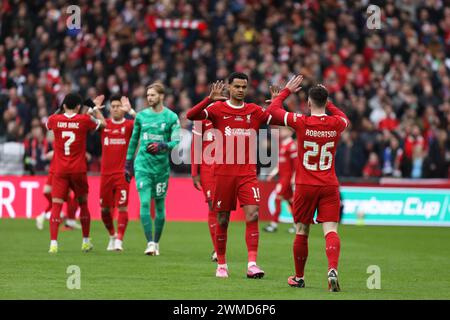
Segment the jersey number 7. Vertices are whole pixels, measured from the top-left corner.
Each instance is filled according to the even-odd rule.
[[[66,140],[64,144],[64,154],[67,156],[71,155],[70,154],[70,145],[74,142],[76,137],[74,132],[70,131],[63,131],[62,134],[62,138],[68,137],[69,139]]]
[[[315,142],[309,141],[304,141],[304,149],[309,150],[304,153],[303,162],[304,167],[309,170],[314,171],[323,171],[328,170],[332,167],[333,155],[329,150],[334,147],[334,142],[329,142],[325,144],[319,149],[319,144]],[[315,162],[316,163],[311,163],[310,157],[317,157],[320,153],[319,159],[319,163]]]

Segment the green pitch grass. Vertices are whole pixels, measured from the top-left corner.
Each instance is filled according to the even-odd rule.
[[[321,226],[312,226],[309,244],[309,255],[306,271],[306,289],[290,288],[287,284],[287,277],[293,274],[292,241],[294,236],[287,233],[288,225],[282,225],[276,234],[267,234],[261,230],[259,263],[267,273],[262,280],[246,278],[245,228],[243,223],[230,223],[228,239],[228,260],[230,279],[215,279],[215,264],[210,261],[211,246],[206,223],[180,223],[168,222],[161,242],[161,255],[157,257],[144,256],[146,242],[139,222],[130,222],[124,242],[125,252],[106,252],[108,237],[101,222],[93,222],[92,229],[93,251],[86,254],[81,252],[81,231],[65,231],[60,233],[59,252],[56,256],[47,253],[49,242],[48,224],[44,231],[35,230],[34,220],[12,220],[0,219],[0,299],[259,299],[450,299],[450,280],[448,276],[450,265],[450,228],[406,227],[340,226],[342,246],[339,273],[342,293],[329,293],[327,289],[326,273],[327,265]],[[81,270],[81,290],[68,290],[66,284],[69,275],[66,271],[69,265],[78,265]],[[381,290],[369,290],[366,285],[368,277],[367,269],[372,264],[381,268]]]

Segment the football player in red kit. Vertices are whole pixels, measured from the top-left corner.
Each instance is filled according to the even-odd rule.
[[[58,228],[61,221],[60,213],[64,199],[67,195],[69,188],[73,190],[80,206],[80,219],[82,227],[83,240],[82,243],[82,251],[87,252],[91,250],[93,246],[89,238],[90,228],[90,215],[87,202],[88,186],[87,178],[86,149],[86,141],[87,135],[90,130],[96,130],[105,126],[105,121],[100,111],[104,98],[103,96],[96,97],[94,101],[95,105],[94,110],[95,117],[85,114],[78,113],[82,105],[82,99],[78,94],[70,93],[63,99],[63,113],[50,116],[46,124],[48,130],[53,130],[55,139],[54,144],[54,174],[52,184],[52,204],[50,224],[50,230],[51,240],[49,253],[58,253],[58,245],[57,240],[58,232]]]
[[[128,222],[128,208],[129,184],[125,179],[125,170],[124,172],[126,154],[133,129],[134,121],[125,118],[126,113],[130,114],[134,119],[136,112],[132,109],[128,97],[113,96],[110,100],[110,118],[106,120],[106,127],[101,130],[102,153],[101,164],[101,172],[100,201],[102,220],[109,234],[110,238],[107,248],[108,251],[123,251],[123,238]],[[118,211],[118,215],[117,234],[115,230],[113,220],[113,212],[115,206]]]
[[[43,212],[36,217],[36,226],[38,230],[43,230],[45,221],[50,219],[52,204],[52,198],[51,194],[52,188],[52,184],[54,172],[53,167],[53,161],[54,150],[47,152],[46,158],[50,160],[50,164],[46,182],[43,189],[43,193],[48,202],[47,206],[44,212]],[[66,198],[67,208],[67,216],[63,217],[64,221],[64,226],[67,230],[80,229],[81,227],[76,220],[76,212],[78,208],[78,204],[73,194],[69,193]]]
[[[220,82],[213,83],[210,95],[187,112],[187,118],[191,120],[199,120],[210,119],[214,128],[214,141],[215,147],[214,176],[213,209],[218,215],[215,240],[218,262],[216,277],[223,278],[228,277],[228,269],[225,256],[230,212],[236,209],[236,201],[238,200],[243,208],[246,218],[246,240],[248,255],[247,278],[260,278],[264,276],[264,272],[256,263],[259,239],[258,216],[259,204],[261,200],[257,176],[256,160],[257,134],[260,127],[264,124],[281,124],[272,121],[272,117],[261,107],[253,103],[244,102],[248,87],[248,76],[242,73],[231,73],[228,79],[228,88],[230,95],[229,99],[223,96],[224,83]]]
[[[279,131],[280,139],[278,165],[270,174],[267,180],[271,181],[274,176],[278,174],[279,180],[276,186],[275,211],[271,223],[264,228],[265,231],[270,232],[275,232],[278,226],[279,218],[281,211],[281,203],[283,200],[287,201],[292,209],[293,191],[292,182],[297,164],[297,146],[296,141],[292,138],[293,132],[291,128],[287,127],[280,127]]]
[[[213,209],[213,196],[214,186],[213,159],[214,155],[212,151],[211,155],[211,159],[204,159],[209,156],[207,149],[214,140],[213,130],[212,122],[208,120],[204,120],[202,121],[194,121],[192,130],[191,159],[191,171],[194,187],[200,191],[203,191],[205,199],[208,205],[208,226],[214,250],[211,255],[211,259],[213,262],[217,262],[217,254],[215,248],[215,233],[217,221],[217,216]]]
[[[311,117],[285,111],[282,107],[282,103],[290,94],[298,92],[301,88],[302,76],[295,76],[272,102],[268,109],[273,118],[284,121],[285,125],[292,127],[296,130],[298,145],[298,164],[296,172],[296,183],[293,206],[294,210],[294,220],[297,229],[293,249],[296,275],[288,278],[288,285],[295,287],[305,287],[304,270],[308,254],[308,238],[310,226],[317,208],[317,222],[322,223],[326,244],[326,253],[328,261],[328,290],[335,292],[340,290],[337,270],[340,251],[340,241],[337,231],[340,214],[340,204],[339,185],[335,171],[335,152],[342,132],[348,127],[349,123],[347,116],[328,99],[328,91],[323,85],[315,85],[310,88],[308,94],[308,105],[311,111]],[[327,110],[332,115],[326,115]]]

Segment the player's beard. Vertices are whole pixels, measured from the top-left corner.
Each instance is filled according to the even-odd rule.
[[[148,101],[150,107],[154,109],[160,104],[161,100],[159,97],[157,101],[152,103]]]

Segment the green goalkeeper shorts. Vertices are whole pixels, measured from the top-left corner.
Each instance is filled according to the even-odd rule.
[[[140,194],[143,192],[151,192],[151,198],[158,199],[165,198],[167,193],[168,185],[169,175],[165,174],[157,175],[150,174],[138,171],[135,174],[136,185],[138,193]]]

